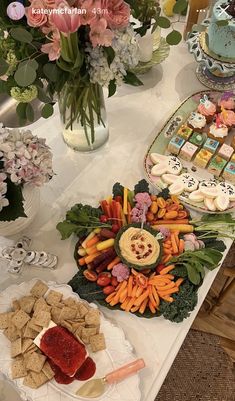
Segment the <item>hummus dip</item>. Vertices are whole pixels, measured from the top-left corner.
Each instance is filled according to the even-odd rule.
[[[157,239],[148,231],[140,228],[130,227],[121,235],[119,242],[119,246],[122,256],[129,262],[139,266],[147,266],[155,263],[159,257],[160,251],[160,246]]]

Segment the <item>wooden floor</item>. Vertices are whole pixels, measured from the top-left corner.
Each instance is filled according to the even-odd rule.
[[[195,320],[192,328],[201,331],[217,335],[221,337],[221,345],[233,361],[235,364],[235,291],[234,291],[228,295],[220,306],[215,306],[210,312],[211,305],[216,305],[216,301],[223,288],[226,288],[225,284],[227,279],[224,274],[226,267],[235,268],[235,246],[233,246],[229,255],[225,261],[218,274]]]

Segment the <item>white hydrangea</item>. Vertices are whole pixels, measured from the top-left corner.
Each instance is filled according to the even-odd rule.
[[[9,205],[9,201],[8,200],[5,196],[7,191],[7,183],[5,181],[7,177],[6,174],[2,173],[0,173],[0,213],[3,208]]]
[[[138,57],[138,44],[135,33],[132,27],[129,26],[123,30],[114,30],[115,35],[112,42],[112,47],[115,52],[115,56],[110,66],[108,64],[103,48],[98,46],[94,48],[89,44],[86,49],[88,55],[88,59],[90,67],[90,74],[91,82],[98,83],[102,86],[108,87],[110,81],[115,80],[117,85],[121,85],[123,81],[123,77],[126,75],[126,71],[133,68],[137,65],[139,60]]]

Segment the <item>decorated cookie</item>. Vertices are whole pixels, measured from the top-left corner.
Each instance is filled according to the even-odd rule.
[[[193,143],[187,142],[186,142],[181,149],[180,153],[180,157],[185,160],[187,161],[191,161],[193,157],[194,157],[198,150],[198,146],[194,145]]]
[[[202,131],[206,124],[206,117],[201,114],[197,112],[192,112],[189,117],[188,122],[189,127],[193,129],[194,131],[198,132],[202,132]]]
[[[176,177],[174,174],[163,174],[161,177],[164,182],[168,184],[172,184],[174,181],[175,183]]]
[[[200,202],[204,201],[204,197],[205,198],[201,191],[199,190],[198,190],[191,192],[189,195],[189,199],[193,201],[194,202]]]
[[[170,156],[160,155],[156,153],[154,153],[150,155],[151,159],[155,164],[152,168],[151,170],[151,174],[155,176],[161,176],[166,173],[177,175],[181,172],[182,168],[182,164],[181,162],[178,158],[174,156]]]
[[[183,138],[177,135],[175,137],[174,135],[168,145],[168,149],[167,147],[168,152],[174,154],[178,155],[182,146],[184,145],[185,141]]]
[[[211,211],[216,211],[216,206],[214,200],[215,199],[209,198],[204,198],[204,203],[207,209]]]
[[[216,208],[217,209],[221,211],[225,211],[229,206],[230,200],[228,195],[224,194],[221,194],[217,197],[216,197],[214,201]]]
[[[235,188],[232,184],[225,182],[220,182],[217,187],[219,191],[219,193],[225,194],[229,196],[230,201],[235,201]]]
[[[197,110],[198,110],[198,112],[204,116],[205,116],[207,123],[212,121],[213,119],[213,117],[216,112],[216,107],[209,99],[207,95],[205,95],[200,99],[200,103]]]
[[[208,172],[216,176],[220,176],[220,175],[222,172],[227,163],[227,161],[217,154],[216,154],[212,159],[209,164],[208,168]]]
[[[200,182],[199,187],[199,191],[202,188],[208,188],[215,187],[217,186],[217,182],[214,180],[204,180]]]
[[[169,190],[171,195],[179,195],[183,192],[185,191],[188,192],[192,192],[196,190],[198,188],[199,182],[196,178],[187,173],[184,173],[177,177],[176,178],[175,182],[174,182],[169,186]]]
[[[213,187],[201,187],[200,190],[202,194],[203,194],[205,198],[209,198],[212,199],[218,196],[219,195],[219,191],[217,187],[217,186]]]
[[[178,131],[177,134],[178,135],[184,139],[187,140],[191,135],[193,131],[193,129],[189,127],[185,124],[183,124]]]
[[[222,145],[218,152],[218,155],[224,159],[228,161],[231,157],[232,156],[234,151],[232,147],[226,144],[222,144]]]

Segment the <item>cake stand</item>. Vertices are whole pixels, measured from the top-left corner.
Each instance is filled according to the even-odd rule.
[[[223,58],[217,55],[210,50],[207,45],[206,40],[207,34],[207,30],[210,20],[206,20],[200,25],[194,26],[194,30],[189,34],[187,41],[190,53],[194,54],[195,59],[199,64],[197,68],[196,73],[197,77],[202,84],[211,89],[222,91],[227,90],[235,90],[235,59]]]

